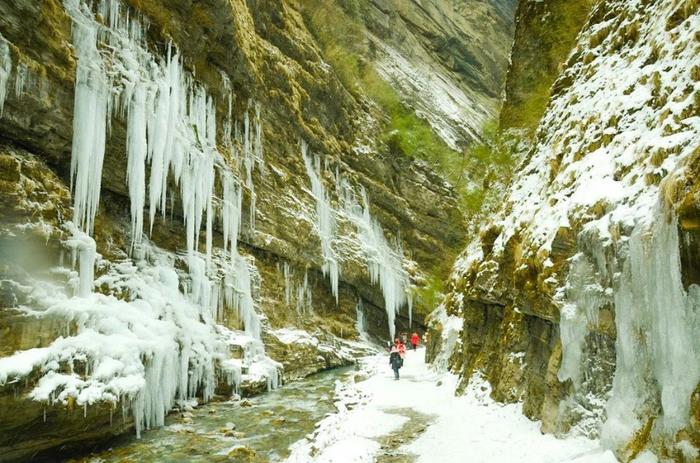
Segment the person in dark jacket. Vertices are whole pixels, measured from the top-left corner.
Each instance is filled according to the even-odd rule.
[[[390,352],[390,357],[389,362],[394,372],[395,380],[399,380],[399,370],[401,367],[403,362],[400,355],[397,347],[393,346]]]

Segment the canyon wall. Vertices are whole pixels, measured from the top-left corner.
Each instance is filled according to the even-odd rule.
[[[135,427],[138,432],[161,424],[169,409],[222,394],[259,392],[293,378],[352,361],[364,348],[354,340],[370,337],[386,341],[395,328],[420,327],[430,307],[414,296],[425,280],[425,272],[451,258],[464,241],[464,223],[452,187],[430,166],[406,153],[395,153],[382,135],[386,112],[360,90],[348,88],[328,62],[309,26],[305,2],[256,0],[132,0],[95,2],[43,0],[0,2],[0,273],[0,461],[24,458],[52,449],[88,446]],[[421,103],[411,107],[456,149],[468,142],[485,119],[496,115],[512,29],[512,2],[482,2],[468,22],[479,26],[466,36],[461,27],[467,6],[435,1],[432,10],[424,10],[419,2],[370,2],[362,6],[374,9],[366,41],[384,52],[372,63],[406,102],[419,93],[387,67],[387,55],[414,66],[419,77],[429,78],[428,68],[440,66],[442,85],[463,95],[444,106],[422,93]],[[449,111],[465,103],[479,112],[466,123]],[[380,27],[394,21],[405,25],[393,33]],[[495,40],[494,52],[483,49],[487,38]]]
[[[503,129],[520,129],[529,144],[503,205],[486,221],[456,263],[445,302],[432,317],[432,359],[462,375],[462,388],[476,374],[491,382],[494,398],[507,402],[523,401],[523,414],[542,421],[542,431],[561,434],[572,432],[598,438],[624,462],[648,452],[677,461],[696,461],[700,444],[698,429],[699,340],[697,260],[700,256],[696,225],[700,204],[697,192],[700,116],[700,15],[698,1],[607,1],[592,2],[523,2],[519,4],[514,45],[501,124]]]

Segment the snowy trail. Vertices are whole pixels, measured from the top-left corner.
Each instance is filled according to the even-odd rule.
[[[427,429],[414,440],[398,448],[398,452],[408,456],[405,460],[423,463],[501,462],[556,463],[570,462],[581,463],[613,463],[617,461],[611,452],[600,449],[598,443],[581,437],[561,439],[539,433],[539,423],[531,421],[522,415],[519,404],[502,405],[491,400],[487,383],[474,380],[464,396],[455,397],[456,376],[448,374],[439,374],[429,369],[424,360],[424,348],[407,354],[400,380],[396,382],[388,364],[388,357],[382,354],[365,359],[361,375],[369,374],[366,380],[339,386],[338,413],[327,417],[319,423],[315,432],[293,446],[289,462],[371,462],[382,456],[382,447],[377,440],[386,441],[387,437],[404,428],[409,418],[400,414],[403,408],[431,417]]]

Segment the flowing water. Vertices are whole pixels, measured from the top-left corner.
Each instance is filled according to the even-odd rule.
[[[353,366],[326,371],[290,384],[266,394],[237,401],[214,402],[183,413],[173,413],[167,419],[164,427],[144,432],[140,440],[133,435],[121,437],[110,443],[109,448],[71,462],[77,463],[145,462],[160,463],[238,461],[252,461],[256,462],[279,461],[287,457],[289,446],[313,430],[315,424],[327,414],[336,411],[333,402],[336,381],[345,381],[354,371]]]

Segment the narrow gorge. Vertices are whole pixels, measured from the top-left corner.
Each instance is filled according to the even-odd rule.
[[[0,461],[418,461],[700,462],[700,2],[687,0],[0,0]],[[480,423],[471,401],[492,412],[518,409],[469,455],[459,452],[460,421]],[[401,385],[386,382],[385,343],[413,331],[421,336],[421,349],[408,355]],[[443,456],[436,433],[449,423],[450,443],[456,447]],[[542,453],[528,453],[510,431],[508,423]]]

